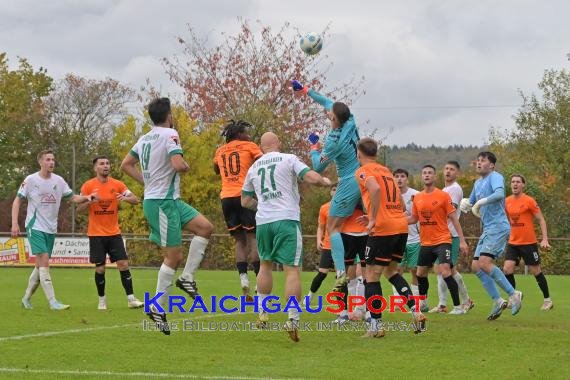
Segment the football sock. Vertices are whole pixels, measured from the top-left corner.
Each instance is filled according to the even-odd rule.
[[[514,295],[515,290],[513,286],[511,285],[507,279],[504,274],[498,267],[494,266],[490,274],[490,275],[497,284],[510,296]]]
[[[467,303],[469,299],[469,295],[465,284],[462,276],[460,273],[456,273],[453,277],[457,283],[460,297],[463,303]]]
[[[312,293],[316,293],[320,287],[323,281],[326,277],[327,275],[326,273],[318,272],[317,273],[313,279],[312,283],[311,284],[310,290]]]
[[[446,306],[447,304],[447,293],[448,289],[447,284],[442,275],[437,275],[438,285],[438,291],[439,305]]]
[[[344,251],[344,247],[342,239],[341,234],[337,232],[331,235],[330,238],[331,248],[331,252],[335,268],[339,272],[344,273],[345,269],[344,256],[345,252]]]
[[[134,291],[133,292],[133,287],[132,276],[129,269],[119,272],[120,274],[122,284],[126,294],[129,295],[133,295]]]
[[[253,267],[254,272],[256,276],[258,275],[260,268],[260,261],[255,261],[252,263],[251,264]]]
[[[190,281],[194,281],[194,273],[198,268],[202,260],[207,246],[209,241],[208,239],[198,236],[194,236],[191,241],[189,249],[189,252],[186,264],[182,274],[180,277],[185,280]]]
[[[418,283],[419,295],[421,295],[426,296],[426,302],[427,300],[427,296],[428,292],[429,288],[429,282],[427,277],[422,277],[418,276]]]
[[[516,282],[514,273],[512,274],[505,274],[505,276],[509,282],[512,286],[514,288],[516,288]]]
[[[56,301],[55,294],[48,267],[39,267],[39,273],[40,283],[47,299],[50,304]]]
[[[28,286],[25,292],[24,298],[29,299],[30,299],[39,286],[40,282],[39,271],[37,267],[35,267],[30,275],[28,283]]]
[[[105,273],[101,273],[95,272],[95,281],[99,297],[103,297],[105,294]]]
[[[247,274],[247,269],[248,265],[247,262],[237,262],[236,265],[239,275],[240,274],[244,273]]]
[[[460,301],[459,296],[458,287],[457,283],[453,277],[454,276],[449,276],[444,278],[445,283],[446,283],[451,295],[454,306],[458,306],[460,305]]]
[[[410,286],[402,275],[396,272],[389,280],[389,281],[397,291],[398,294],[406,297],[407,301],[407,305],[410,310],[415,310],[415,301],[409,297],[413,295],[410,289]]]
[[[542,291],[543,295],[545,299],[549,299],[550,298],[548,284],[546,278],[542,272],[535,276],[536,282],[537,280],[538,285]]]
[[[498,290],[493,279],[488,275],[481,269],[479,269],[476,274],[478,278],[479,278],[483,285],[483,286],[491,298],[495,301],[500,298],[500,295]]]
[[[164,293],[157,301],[159,305],[160,305],[164,308],[167,302],[169,294],[171,290],[173,281],[176,271],[175,269],[169,267],[163,263],[159,270],[156,291],[157,294],[161,292]]]
[[[367,282],[365,289],[366,299],[367,301],[374,296],[382,296],[382,289],[379,281],[374,282]],[[382,305],[382,301],[380,300],[376,299],[372,302],[371,307],[375,309],[381,309]],[[375,312],[371,310],[370,312],[373,319],[381,319],[382,315],[381,313]]]

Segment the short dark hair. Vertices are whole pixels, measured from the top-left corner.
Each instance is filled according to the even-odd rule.
[[[221,135],[225,137],[227,143],[236,139],[237,139],[240,134],[245,132],[246,128],[252,127],[251,123],[241,120],[235,121],[231,118],[228,123],[225,125]]]
[[[376,157],[378,149],[378,145],[376,141],[370,137],[366,137],[361,139],[358,142],[357,149],[362,152],[365,156],[370,157]]]
[[[335,114],[341,125],[341,126],[349,119],[350,115],[350,110],[348,106],[344,103],[340,102],[335,102],[332,107],[332,110],[334,114]]]
[[[157,98],[150,102],[148,109],[149,115],[154,125],[159,125],[165,122],[169,114],[171,114],[171,107],[169,98],[162,97],[164,98]]]
[[[460,169],[460,165],[457,161],[453,160],[449,160],[451,161],[447,161],[446,165],[451,165],[455,166],[458,170]]]
[[[395,176],[397,174],[403,174],[407,177],[409,177],[409,173],[406,169],[399,168],[395,170],[394,169],[393,175]]]
[[[519,177],[524,185],[525,183],[526,185],[526,180],[524,176],[520,174],[513,174],[510,176],[510,180],[511,180],[515,177]]]
[[[433,169],[434,173],[436,172],[436,168],[432,165],[431,164],[427,164],[422,167],[422,172],[423,170],[424,169],[429,168]]]
[[[477,158],[481,157],[483,158],[487,158],[492,164],[496,164],[497,159],[494,153],[493,153],[489,151],[482,151],[484,152],[480,152],[477,156]]]
[[[54,151],[50,149],[46,149],[48,150],[43,150],[38,153],[37,156],[37,161],[40,161],[43,157],[43,156],[47,154],[51,154],[54,155]]]
[[[106,155],[97,155],[97,156],[93,158],[92,163],[93,165],[97,164],[98,160],[105,159],[110,160],[108,156]]]

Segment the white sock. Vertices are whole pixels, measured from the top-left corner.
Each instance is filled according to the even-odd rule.
[[[380,325],[381,325],[381,319],[372,318],[371,321],[370,331],[376,331],[378,330]]]
[[[356,295],[356,291],[357,281],[356,279],[350,279],[348,285],[348,290],[350,295]]]
[[[365,288],[362,277],[360,275],[357,280],[356,291],[356,295],[364,297],[365,293]]]
[[[289,319],[292,319],[296,321],[299,321],[300,317],[299,318],[299,313],[296,309],[292,308],[290,308],[288,312],[288,315]]]
[[[100,296],[99,298],[99,302],[106,302],[106,296]]]
[[[458,285],[459,291],[459,293],[462,303],[466,304],[469,299],[469,297],[467,289],[462,276],[460,273],[456,273],[453,277],[456,281]]]
[[[192,237],[192,239],[190,244],[188,258],[185,267],[181,276],[185,280],[190,281],[194,281],[194,273],[198,268],[203,258],[206,248],[208,244],[209,240],[199,236]]]
[[[336,273],[336,277],[337,279],[345,275],[346,274],[345,270],[337,270]]]
[[[134,294],[129,294],[128,296],[127,294],[128,301],[134,301],[135,299],[135,298]]]
[[[241,273],[240,276],[240,283],[242,288],[244,287],[248,287],[249,289],[250,282],[249,284],[249,279],[247,273]]]
[[[340,314],[340,317],[344,317],[348,316],[348,310],[344,309],[346,310],[342,310]]]
[[[550,297],[548,298],[544,298],[544,302],[552,302]]]
[[[258,293],[258,309],[260,314],[264,311],[263,307],[262,307],[264,299],[270,295],[268,294],[266,294]]]
[[[447,298],[448,288],[442,275],[437,275],[438,281],[438,287],[439,305],[444,306],[446,306],[447,302]]]
[[[419,290],[418,285],[413,285],[412,283],[411,287],[412,289],[412,293],[414,296],[418,296],[419,294]]]
[[[163,308],[166,304],[167,299],[168,301],[168,296],[171,290],[176,270],[167,266],[167,265],[163,263],[160,268],[158,273],[158,277],[156,289],[156,294],[160,293],[160,292],[164,293],[157,301]]]
[[[56,301],[55,294],[48,267],[39,267],[39,274],[40,282],[44,292],[47,299],[50,304]]]
[[[39,270],[36,266],[30,275],[29,279],[28,286],[25,292],[24,298],[29,300],[37,289],[40,284]]]

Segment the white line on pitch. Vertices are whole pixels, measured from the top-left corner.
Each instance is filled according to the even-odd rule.
[[[140,326],[141,322],[133,323],[120,325],[104,326],[89,328],[75,329],[56,331],[33,334],[12,336],[0,337],[0,342],[30,338],[53,336],[57,335],[74,333],[87,332],[97,331],[102,330],[109,330],[113,329],[130,327],[135,326]],[[239,315],[248,314],[246,313],[235,313],[231,314],[217,314],[194,317],[193,320],[200,319],[216,318],[224,316]],[[185,319],[177,319],[169,322],[181,321]]]
[[[277,378],[263,377],[231,376],[210,376],[186,374],[164,373],[134,372],[122,372],[100,371],[61,370],[37,369],[9,368],[4,368],[0,367],[0,372],[9,373],[38,374],[38,375],[45,374],[94,376],[107,376],[130,377],[141,377],[172,378],[190,379],[229,380],[263,380],[267,379],[274,380],[278,380]],[[298,379],[288,378],[287,380],[300,380]]]

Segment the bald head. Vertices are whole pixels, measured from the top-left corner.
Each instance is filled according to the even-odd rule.
[[[277,135],[271,132],[265,132],[261,137],[260,143],[260,147],[263,153],[274,152],[278,152],[280,148],[280,143],[279,139]]]

